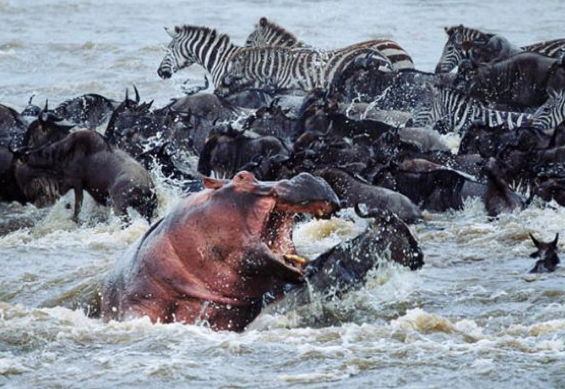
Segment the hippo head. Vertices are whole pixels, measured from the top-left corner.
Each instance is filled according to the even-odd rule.
[[[232,180],[220,180],[209,178],[204,179],[205,188],[214,190],[212,196],[218,199],[225,199],[221,206],[222,218],[229,220],[244,220],[246,239],[246,245],[250,247],[250,254],[241,259],[248,263],[242,264],[245,270],[254,274],[266,274],[270,277],[296,283],[302,281],[302,271],[306,261],[297,255],[292,239],[292,235],[294,216],[298,213],[308,213],[318,217],[328,216],[339,208],[339,199],[332,189],[323,179],[304,173],[298,175],[291,179],[272,182],[263,182],[256,180],[252,174],[245,170],[236,174]]]

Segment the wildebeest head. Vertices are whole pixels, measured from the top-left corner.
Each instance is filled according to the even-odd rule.
[[[56,112],[48,110],[48,105],[47,101],[45,107],[39,113],[37,119],[32,122],[28,127],[23,139],[23,146],[29,149],[35,149],[61,140],[69,134],[74,125],[65,123],[61,117]]]
[[[558,232],[552,242],[548,242],[538,241],[530,232],[530,237],[537,249],[534,253],[530,254],[530,257],[535,258],[540,258],[530,273],[542,273],[553,272],[560,261],[558,254],[558,249],[557,245],[559,237]]]
[[[28,120],[33,120],[38,117],[42,110],[39,106],[32,104],[33,99],[36,95],[34,94],[32,95],[31,95],[27,105],[25,109],[21,112],[21,116]]]
[[[408,226],[397,216],[393,213],[387,210],[377,209],[371,209],[366,211],[362,211],[358,203],[355,207],[355,211],[359,217],[366,218],[375,218],[375,228],[378,232],[378,239],[386,242],[390,242],[389,247],[391,259],[400,264],[414,270],[421,268],[424,264],[424,255]]]
[[[236,130],[230,125],[221,125],[215,127],[210,133],[206,141],[199,160],[198,167],[198,171],[208,176],[213,171],[220,176],[225,177],[231,177],[244,166],[254,160],[257,156],[264,157],[269,157],[277,155],[288,156],[289,152],[283,142],[278,138],[271,136],[262,136],[243,130]]]
[[[152,105],[153,101],[146,103],[145,102],[140,104],[140,96],[136,87],[134,85],[135,96],[135,100],[129,99],[129,91],[126,87],[125,97],[123,101],[118,105],[111,115],[104,133],[105,138],[112,144],[116,144],[119,140],[120,137],[128,136],[126,134],[122,134],[121,131],[131,129],[141,117],[150,113],[150,109]]]

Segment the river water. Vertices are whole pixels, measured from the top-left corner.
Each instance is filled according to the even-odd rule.
[[[244,334],[216,333],[203,326],[151,324],[147,319],[107,324],[58,305],[58,301],[97,281],[130,244],[146,231],[149,225],[138,217],[125,230],[108,211],[86,200],[80,227],[70,221],[72,196],[67,195],[51,208],[39,210],[31,206],[0,203],[0,386],[24,388],[129,388],[184,387],[245,388],[309,387],[402,388],[564,388],[565,384],[565,268],[548,275],[527,275],[534,261],[527,255],[534,251],[528,232],[548,241],[559,231],[564,236],[565,209],[536,203],[528,209],[489,221],[481,204],[470,200],[463,211],[425,215],[426,222],[412,228],[425,253],[426,266],[416,273],[390,265],[372,273],[365,287],[332,303],[316,303],[285,315],[261,315]],[[56,104],[67,98],[91,92],[121,100],[126,87],[136,84],[145,100],[155,99],[157,107],[177,95],[184,80],[201,83],[203,71],[192,68],[163,81],[155,73],[169,39],[161,27],[182,24],[208,25],[228,34],[241,44],[260,16],[268,16],[293,31],[303,40],[316,46],[333,47],[377,37],[394,38],[412,54],[418,69],[431,71],[439,58],[445,38],[443,27],[460,23],[503,34],[519,45],[564,36],[565,2],[557,0],[488,2],[472,0],[420,1],[413,0],[379,1],[218,1],[0,0],[0,102],[22,108],[33,93],[37,102]],[[295,229],[295,240],[300,252],[310,257],[359,231],[359,224],[345,218],[328,222],[306,222]],[[156,175],[159,185],[160,215],[164,215],[180,198],[179,190]]]

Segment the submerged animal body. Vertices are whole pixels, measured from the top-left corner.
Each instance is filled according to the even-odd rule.
[[[339,207],[337,197],[325,181],[307,174],[300,174],[292,179],[275,182],[259,182],[249,172],[240,172],[230,181],[205,179],[206,189],[187,198],[174,210],[150,229],[143,238],[133,246],[107,279],[103,290],[101,310],[104,320],[126,318],[148,315],[152,321],[193,323],[206,321],[212,329],[242,331],[260,312],[264,295],[268,292],[277,293],[278,288],[284,284],[301,282],[303,261],[296,255],[291,237],[293,216],[297,212],[313,213],[319,216],[329,214]]]

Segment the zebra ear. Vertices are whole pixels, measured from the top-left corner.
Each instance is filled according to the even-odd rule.
[[[547,91],[547,93],[550,99],[553,98],[557,98],[559,94],[554,88],[548,88]]]
[[[168,35],[172,38],[176,37],[175,36],[175,33],[171,32],[169,28],[165,27],[164,28],[164,29]]]
[[[266,17],[261,17],[259,21],[259,25],[262,27],[265,27],[267,25],[268,21]]]

